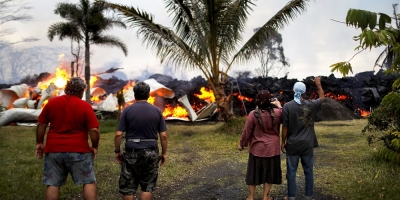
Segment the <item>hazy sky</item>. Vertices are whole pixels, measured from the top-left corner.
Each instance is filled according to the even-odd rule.
[[[284,52],[291,65],[288,77],[301,80],[309,76],[327,76],[331,74],[329,66],[340,61],[347,61],[356,53],[354,49],[359,43],[353,40],[353,36],[358,35],[360,31],[341,23],[332,21],[332,19],[344,22],[347,11],[351,8],[362,9],[377,12],[381,12],[392,15],[393,11],[392,4],[400,2],[400,0],[316,0],[310,2],[306,12],[299,16],[281,31],[283,42]],[[121,62],[122,72],[129,78],[137,77],[144,72],[152,73],[166,73],[176,78],[189,80],[194,77],[200,75],[201,71],[181,72],[165,72],[163,65],[148,48],[147,50],[135,33],[136,29],[120,29],[116,28],[108,33],[118,37],[127,44],[129,53],[126,58],[119,48],[100,47],[92,46],[91,68],[93,73],[105,67],[105,63],[115,61]],[[78,3],[78,0],[63,1],[59,0],[26,0],[33,8],[29,12],[33,17],[32,21],[25,23],[16,22],[3,25],[4,28],[10,27],[15,28],[17,32],[7,39],[12,41],[22,37],[35,37],[41,39],[36,42],[15,45],[16,48],[23,48],[33,46],[70,46],[70,40],[58,41],[56,37],[51,43],[47,37],[47,30],[50,25],[63,20],[59,16],[54,14],[55,5],[60,2]],[[247,23],[243,42],[247,41],[253,33],[253,29],[261,26],[286,4],[287,0],[256,0]],[[154,15],[155,22],[171,27],[171,19],[165,9],[165,4],[163,0],[109,0],[113,2],[138,7]],[[383,49],[374,49],[357,55],[351,62],[355,73],[373,70],[373,65],[378,55]],[[231,75],[236,71],[253,70],[261,65],[257,59],[245,66],[234,66],[231,71]],[[335,73],[335,77],[341,77],[339,73]],[[66,54],[70,52],[59,52]]]

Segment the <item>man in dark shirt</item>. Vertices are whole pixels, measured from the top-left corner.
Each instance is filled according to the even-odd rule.
[[[313,196],[314,179],[313,174],[314,157],[313,150],[318,144],[314,128],[314,123],[317,113],[321,108],[322,104],[325,100],[324,92],[321,85],[320,76],[314,79],[318,92],[319,98],[315,100],[304,100],[302,97],[306,90],[306,86],[301,82],[296,82],[293,89],[295,93],[294,99],[283,106],[282,119],[282,141],[281,148],[283,152],[287,154],[286,158],[287,168],[287,176],[288,197],[287,199],[292,200],[296,200],[296,174],[300,158],[304,172],[305,178],[305,196],[307,200],[311,200]]]
[[[152,192],[155,190],[158,177],[159,160],[162,166],[166,162],[167,140],[166,125],[160,109],[148,103],[147,100],[149,97],[150,89],[149,85],[143,82],[138,82],[133,89],[136,102],[130,106],[126,107],[122,113],[115,136],[115,146],[116,160],[121,166],[121,173],[119,181],[119,191],[123,196],[123,200],[133,200],[136,191],[140,185],[142,191],[140,200],[148,200],[152,199]],[[126,132],[125,139],[126,139],[124,152],[122,154],[120,149],[123,132]],[[159,153],[157,140],[159,135],[160,137],[162,152],[160,156]]]

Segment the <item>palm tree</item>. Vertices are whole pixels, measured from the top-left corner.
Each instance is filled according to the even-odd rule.
[[[168,28],[162,25],[154,23],[152,15],[142,10],[118,4],[111,3],[101,0],[96,0],[96,3],[109,6],[124,16],[127,22],[130,26],[138,28],[138,35],[142,36],[142,40],[151,48],[162,61],[170,62],[179,68],[188,69],[199,69],[207,79],[214,93],[216,102],[225,121],[228,121],[234,117],[231,107],[231,95],[226,95],[223,88],[224,78],[234,63],[243,64],[255,57],[260,52],[271,35],[280,29],[298,14],[305,11],[308,0],[291,0],[256,32],[242,47],[238,48],[239,42],[242,42],[242,37],[249,12],[254,4],[249,0],[165,0],[166,7],[173,17],[173,23],[175,31]]]
[[[109,35],[105,35],[104,32],[111,29],[115,26],[125,28],[127,27],[119,18],[113,17],[107,17],[102,13],[108,9],[105,5],[99,4],[91,4],[89,0],[80,0],[79,4],[63,3],[58,3],[54,12],[55,14],[59,15],[67,21],[63,22],[58,22],[51,25],[48,30],[48,38],[52,41],[57,34],[59,36],[59,40],[63,40],[65,38],[69,38],[74,41],[84,43],[85,53],[85,79],[87,86],[86,101],[90,102],[90,44],[113,47],[119,47],[126,56],[127,54],[127,47],[119,38]]]

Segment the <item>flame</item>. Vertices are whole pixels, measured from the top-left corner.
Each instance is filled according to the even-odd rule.
[[[174,107],[173,108],[170,104],[166,104],[165,108],[162,114],[163,114],[164,118],[169,117],[175,117],[184,118],[188,118],[188,114],[186,109],[183,107],[179,105],[177,105]]]
[[[210,89],[206,89],[205,87],[201,87],[200,92],[202,93],[200,94],[193,94],[200,99],[204,100],[211,103],[211,102],[215,102],[215,99],[213,91]]]
[[[42,110],[48,102],[48,100],[46,100],[42,103],[41,108]]]
[[[92,88],[94,84],[98,79],[98,77],[96,76],[91,76],[90,79],[89,83],[90,81],[90,88]]]
[[[43,82],[39,82],[38,84],[38,87],[43,90],[48,88],[52,82],[53,83],[54,83],[57,88],[63,88],[66,86],[67,82],[69,79],[69,77],[65,69],[57,68],[56,69],[56,73],[55,77],[48,80],[42,83]]]
[[[358,107],[358,111],[359,111],[361,116],[364,117],[368,117],[368,116],[370,113],[370,111],[363,110],[359,108]]]
[[[155,99],[155,97],[151,96],[150,96],[147,101],[149,101],[147,102],[151,104],[154,105]]]
[[[100,103],[100,100],[98,96],[92,96],[91,99],[92,102],[95,103]]]
[[[350,98],[350,97],[347,96],[342,94],[335,94],[332,92],[329,92],[325,93],[325,96],[333,99],[339,101],[344,101]]]
[[[233,96],[237,97],[239,100],[244,101],[242,100],[247,101],[251,102],[253,99],[245,96],[243,96],[238,93],[234,93]]]
[[[64,58],[65,54],[60,54],[58,57],[58,61],[60,61]]]
[[[131,82],[130,79],[127,84],[124,86],[122,90],[123,90],[123,94],[124,93],[129,90],[133,89],[134,85],[135,87],[136,81]]]

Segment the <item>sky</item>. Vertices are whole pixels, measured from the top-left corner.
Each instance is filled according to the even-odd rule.
[[[282,35],[285,56],[289,59],[290,67],[288,71],[288,78],[301,80],[311,76],[328,76],[332,74],[329,66],[335,63],[350,60],[357,51],[353,51],[359,42],[353,40],[353,36],[360,34],[360,30],[335,21],[345,21],[346,13],[350,8],[367,10],[375,12],[380,12],[393,15],[392,3],[400,4],[400,0],[311,0],[308,5],[307,11],[298,16],[281,30],[279,31]],[[158,60],[154,53],[145,47],[141,40],[137,35],[134,29],[122,29],[116,28],[108,33],[121,39],[128,46],[128,56],[125,56],[121,50],[117,48],[91,46],[91,72],[101,72],[109,62],[119,62],[122,69],[118,72],[124,74],[126,79],[130,79],[146,74],[162,73],[181,80],[189,80],[202,74],[199,70],[190,71],[174,70],[173,66],[166,66]],[[62,21],[61,17],[53,13],[57,3],[62,2],[77,3],[79,0],[24,0],[33,7],[28,13],[34,18],[28,23],[15,22],[3,24],[0,30],[4,28],[14,28],[16,32],[6,38],[10,41],[16,41],[20,38],[33,37],[38,38],[39,41],[27,43],[19,43],[13,47],[17,48],[25,48],[35,46],[61,46],[70,47],[70,40],[58,41],[57,37],[51,42],[47,37],[47,29],[51,24]],[[243,38],[243,43],[249,39],[253,33],[253,29],[261,26],[266,22],[288,2],[287,0],[256,0],[247,22]],[[108,0],[111,2],[139,8],[153,14],[155,22],[172,28],[171,18],[166,11],[164,0]],[[379,54],[383,49],[379,48],[362,52],[352,59],[353,73],[349,75],[353,77],[356,73],[374,70],[374,63]],[[228,75],[234,76],[235,72],[250,71],[255,75],[255,69],[260,67],[260,61],[256,59],[246,65],[234,65]],[[343,76],[338,73],[332,73],[338,78]],[[70,52],[59,52],[66,54]]]

